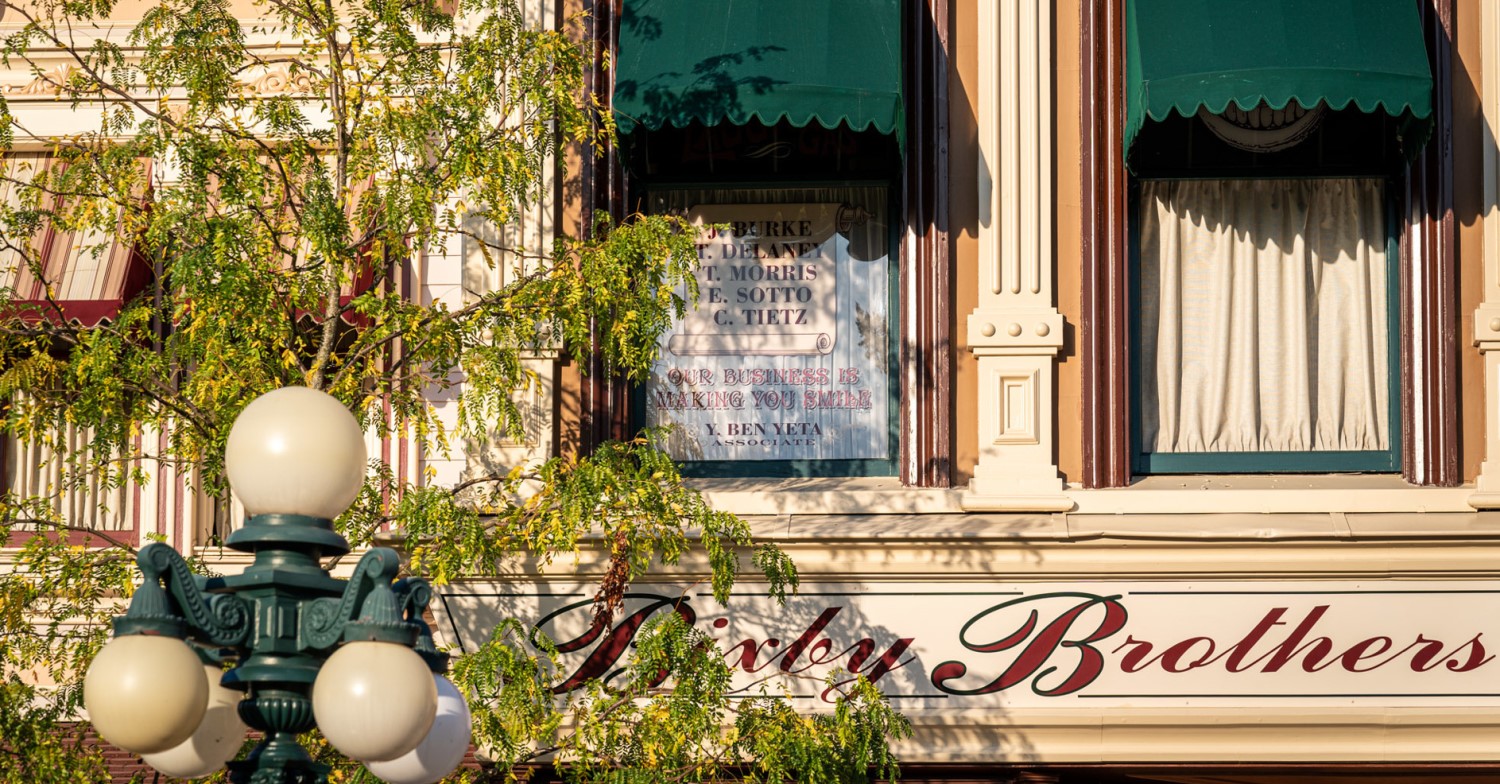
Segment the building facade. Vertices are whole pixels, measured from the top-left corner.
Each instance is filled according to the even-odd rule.
[[[664,338],[659,372],[643,390],[613,389],[596,377],[577,387],[583,433],[624,433],[641,424],[675,424],[672,448],[715,505],[742,515],[795,555],[804,591],[783,610],[748,597],[722,608],[691,598],[692,613],[747,673],[781,672],[812,705],[825,694],[792,677],[856,671],[879,680],[917,727],[901,754],[915,780],[1235,781],[1460,779],[1493,771],[1495,631],[1486,622],[1495,573],[1493,310],[1497,12],[1482,2],[1247,3],[1135,0],[734,5],[720,20],[664,0],[591,4],[596,39],[616,64],[594,87],[613,98],[621,139],[589,181],[580,210],[675,212],[716,228],[700,244],[699,309]],[[475,632],[460,620],[496,611],[535,612],[567,638],[566,610],[525,579],[449,590],[455,642]],[[640,589],[634,612],[667,612],[694,574],[691,567]]]
[[[688,561],[638,584],[623,618],[687,611],[753,682],[771,675],[814,710],[848,672],[875,679],[912,720],[916,735],[899,748],[908,781],[1241,782],[1478,780],[1500,766],[1500,219],[1500,7],[1478,0],[1208,2],[1200,0],[764,0],[709,10],[690,0],[576,0],[535,4],[539,25],[573,20],[600,56],[589,87],[616,112],[616,144],[578,153],[518,232],[579,232],[602,216],[671,212],[702,224],[697,308],[663,337],[657,371],[640,387],[543,355],[527,440],[444,457],[399,437],[370,444],[404,475],[451,485],[481,465],[516,464],[669,425],[668,447],[714,506],[741,515],[795,558],[803,590],[783,608],[745,592],[722,608],[691,587],[707,566]],[[458,649],[485,637],[500,614],[529,616],[560,639],[579,634],[587,583],[606,563],[588,556],[565,568],[520,563],[510,579],[449,585],[436,602],[440,633]],[[234,516],[195,499],[190,476],[154,483],[117,525],[134,537],[156,531],[184,549],[199,549]],[[414,296],[460,301],[480,267],[464,246],[417,257]],[[5,91],[26,106],[33,74],[8,74]],[[577,672],[605,676],[610,666],[584,648]],[[10,470],[48,462],[13,450]],[[57,112],[38,82],[33,111]]]

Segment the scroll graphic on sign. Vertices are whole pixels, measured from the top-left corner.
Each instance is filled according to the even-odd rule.
[[[666,331],[645,394],[648,425],[668,427],[665,446],[674,459],[692,461],[885,459],[890,453],[890,262],[884,188],[871,186],[826,189],[717,191],[712,196],[743,196],[745,201],[719,203],[697,198],[700,192],[674,191],[658,207],[681,214],[698,227],[697,298],[683,318]],[[785,197],[785,203],[750,203],[758,196]]]
[[[688,216],[700,228],[699,253],[703,280],[700,284],[700,307],[687,315],[667,342],[667,353],[681,357],[725,355],[763,356],[831,353],[837,340],[837,269],[834,244],[840,204],[786,204],[782,205],[702,205]]]

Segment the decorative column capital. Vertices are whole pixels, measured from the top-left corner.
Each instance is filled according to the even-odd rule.
[[[1063,346],[1064,324],[1062,316],[1054,308],[991,308],[979,307],[968,318],[967,343],[976,355],[1055,355]]]
[[[1500,350],[1500,302],[1486,302],[1474,311],[1473,336],[1474,345],[1482,352]]]

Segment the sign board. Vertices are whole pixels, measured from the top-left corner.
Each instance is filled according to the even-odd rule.
[[[838,681],[858,672],[876,683],[902,710],[1021,707],[1048,708],[1283,706],[1500,706],[1500,588],[1490,582],[1322,582],[952,583],[809,584],[783,606],[745,590],[722,608],[699,586],[637,585],[609,633],[588,636],[593,587],[573,584],[472,584],[440,588],[435,604],[441,641],[471,650],[505,617],[518,617],[562,646],[565,685],[575,687],[586,679],[616,677],[635,634],[651,616],[675,611],[716,640],[746,696],[768,685],[817,703],[833,698]]]
[[[883,203],[866,204],[850,202],[760,204],[703,204],[688,209],[687,218],[700,228],[697,306],[661,337],[661,359],[654,365],[646,392],[647,424],[671,427],[665,447],[675,459],[688,461],[882,459],[890,457],[890,262]]]

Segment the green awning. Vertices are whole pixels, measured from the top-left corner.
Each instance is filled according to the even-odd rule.
[[[1294,100],[1307,109],[1324,101],[1332,110],[1354,106],[1365,113],[1379,111],[1417,121],[1405,135],[1409,147],[1420,146],[1430,128],[1432,80],[1423,39],[1421,19],[1415,0],[1127,0],[1125,147],[1127,151],[1147,119],[1164,120],[1172,111],[1190,117],[1202,107],[1219,114],[1230,102],[1247,111],[1263,101],[1276,110]]]
[[[638,125],[654,130],[666,125],[681,127],[695,121],[708,125],[787,122],[799,128],[815,121],[830,130],[840,125],[902,136],[904,124],[902,106],[900,0],[624,0],[615,70],[614,113],[620,130],[627,133]]]

